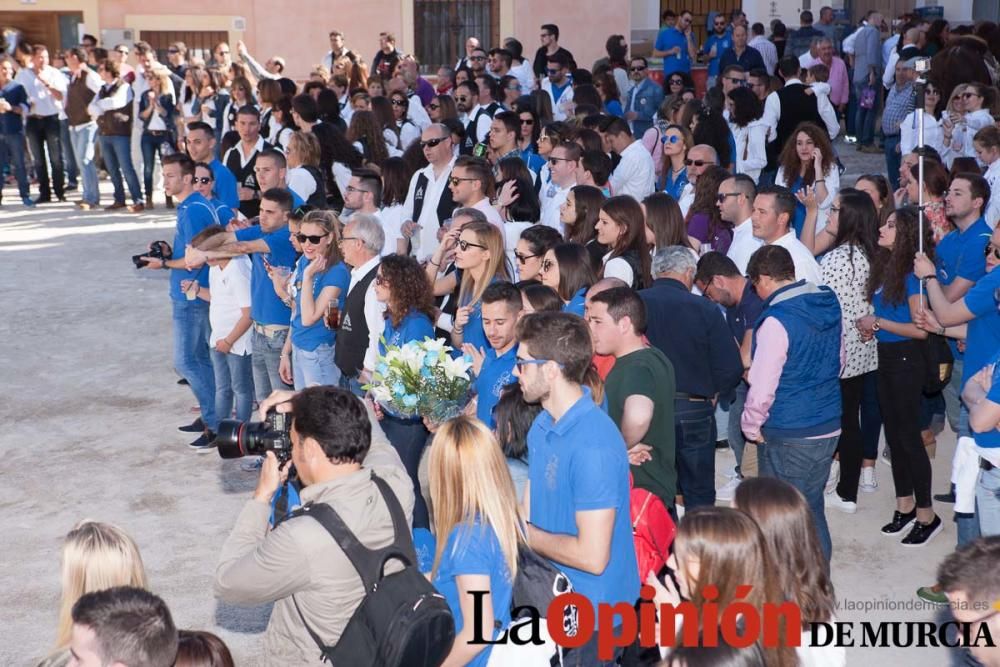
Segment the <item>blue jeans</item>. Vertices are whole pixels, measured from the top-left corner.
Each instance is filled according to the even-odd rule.
[[[292,344],[292,364],[295,390],[300,390],[312,386],[324,385],[337,386],[339,382],[341,373],[334,361],[334,345],[321,345],[312,351],[303,350]]]
[[[134,203],[138,204],[143,201],[142,192],[132,160],[130,149],[130,136],[100,136],[102,156],[114,187],[114,203],[125,203],[126,199],[123,187],[122,177],[123,173]]]
[[[421,456],[428,439],[428,432],[420,419],[412,420],[398,418],[391,415],[385,414],[380,424],[388,440],[399,455],[404,466],[412,481],[415,497],[412,524],[412,528],[429,528],[429,516],[425,500],[422,495],[419,482],[418,473]]]
[[[68,119],[60,119],[60,141],[66,170],[66,174],[68,185],[72,187],[78,185],[79,170],[77,160],[75,156],[75,149],[70,136],[70,128]]]
[[[829,475],[833,454],[836,449],[839,436],[820,438],[778,438],[767,435],[765,443],[758,447],[760,475],[780,479],[789,483],[803,494],[813,514],[821,547],[828,563],[832,553],[832,543],[825,515],[824,500],[824,488]]]
[[[1000,535],[1000,468],[994,468],[990,470],[981,470],[976,489],[976,513],[978,517],[981,536],[988,537]]]
[[[901,161],[901,155],[897,150],[900,144],[900,135],[885,135],[883,145],[886,162],[888,180],[889,180],[892,193],[899,188],[899,172]]]
[[[0,167],[10,164],[18,185],[19,193],[22,199],[28,199],[30,195],[30,187],[25,164],[25,136],[21,134],[0,134]],[[0,200],[2,197],[3,179],[0,177]]]
[[[153,196],[153,178],[155,163],[155,157],[158,152],[162,161],[163,151],[162,147],[164,143],[170,143],[171,138],[168,134],[154,135],[147,133],[143,133],[140,141],[143,163],[143,174],[146,198],[151,200]]]
[[[684,505],[686,510],[705,505],[715,505],[715,447],[716,433],[714,407],[710,401],[696,401],[685,399],[675,399],[675,411],[676,463],[679,491],[684,497]]]
[[[868,85],[866,81],[853,83],[854,92],[859,101],[857,107],[857,114],[855,124],[855,129],[857,133],[857,140],[859,145],[871,145],[874,141],[875,124],[879,109],[879,92],[877,88],[878,82],[876,82],[876,91],[875,102],[872,108],[864,109],[860,103],[863,89]]]
[[[82,178],[83,191],[82,196],[82,201],[92,205],[97,205],[100,199],[99,190],[98,170],[95,161],[95,146],[98,129],[96,122],[69,128],[69,136],[77,167]]]
[[[255,393],[258,403],[266,398],[275,390],[292,388],[281,380],[279,372],[280,355],[288,333],[288,329],[280,330],[270,336],[263,334],[255,328],[252,331],[252,370]]]
[[[210,326],[209,319],[209,303],[200,300],[190,301],[173,299],[174,349],[174,365],[177,372],[187,380],[200,406],[202,420],[207,428],[214,432],[217,428],[215,375],[209,351]]]
[[[349,390],[358,397],[363,399],[366,393],[364,389],[362,389],[362,385],[358,377],[351,377],[341,374],[338,383],[341,388]]]
[[[57,115],[53,115],[37,118],[27,118],[25,124],[27,137],[33,158],[39,187],[40,198],[45,199],[51,198],[53,191],[56,197],[64,197],[64,167],[62,155],[60,132],[60,123]],[[52,166],[52,181],[50,186],[48,166],[50,162]]]
[[[254,398],[254,389],[252,373],[252,356],[220,352],[214,348],[210,350],[215,382],[215,411],[218,419],[229,419],[232,415],[234,400],[236,409],[235,418],[240,421],[247,421],[251,416]]]

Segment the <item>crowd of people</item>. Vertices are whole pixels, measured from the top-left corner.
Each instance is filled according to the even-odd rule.
[[[401,507],[415,535],[431,535],[430,581],[449,603],[457,636],[442,664],[488,664],[490,648],[469,641],[510,625],[513,589],[527,549],[549,560],[592,605],[638,602],[643,583],[654,588],[657,603],[729,604],[741,583],[754,587],[741,601],[755,607],[792,600],[802,612],[802,647],[666,647],[650,656],[631,645],[599,658],[597,638],[563,654],[563,664],[726,664],[730,650],[754,665],[845,665],[844,648],[808,646],[808,623],[832,621],[835,597],[828,566],[837,561],[826,509],[852,513],[879,484],[875,461],[890,463],[895,501],[880,532],[905,547],[921,548],[940,534],[953,503],[959,548],[917,594],[936,603],[1000,598],[1000,367],[1000,132],[995,119],[1000,28],[993,24],[960,29],[903,16],[883,42],[884,18],[874,9],[854,31],[836,28],[826,7],[817,24],[806,10],[796,31],[748,23],[743,12],[710,16],[711,35],[698,45],[690,12],[666,13],[651,56],[663,59],[663,87],[621,34],[607,38],[607,58],[581,69],[550,23],[532,60],[516,38],[488,50],[471,38],[455,68],[442,67],[433,85],[385,32],[370,66],[333,30],[329,50],[303,87],[282,76],[285,62],[276,55],[261,66],[241,44],[216,46],[213,64],[186,62],[184,44],[170,46],[170,65],[160,65],[149,44],[136,43],[137,67],[91,43],[65,52],[68,80],[38,45],[0,64],[0,130],[25,202],[31,202],[19,138],[25,121],[42,202],[65,196],[59,128],[66,128],[84,189],[80,209],[97,206],[95,143],[116,188],[112,208],[138,212],[151,205],[154,162],[159,153],[164,192],[178,219],[173,241],[153,241],[141,268],[169,270],[175,367],[200,404],[191,449],[212,453],[222,419],[291,412],[291,453],[304,505],[330,505],[367,548],[398,546],[393,507]],[[241,605],[276,602],[265,638],[266,659],[276,664],[314,664],[317,647],[335,646],[367,592],[340,543],[308,518],[283,519],[271,505],[289,470],[271,453],[241,463],[261,476],[221,553],[214,584],[218,597]],[[149,594],[135,544],[113,527],[86,523],[67,538],[58,659],[88,649],[107,663],[173,665],[179,636],[162,601]],[[365,390],[389,346],[438,337],[472,364],[473,397],[464,415],[442,423],[387,411]],[[146,660],[115,653],[121,607],[159,621]],[[866,174],[848,188],[833,140],[844,131],[862,152],[885,152],[888,175]],[[959,438],[948,492],[933,494],[930,460],[944,421]],[[671,546],[650,545],[633,526],[651,502],[677,530]],[[77,573],[128,553],[118,576],[82,586]],[[729,482],[717,489],[716,448],[736,454]],[[701,95],[690,76],[695,60],[708,64],[708,89]],[[144,200],[133,160],[138,135],[146,192]],[[923,147],[916,140],[918,91],[924,108]],[[983,664],[1000,665],[995,649],[973,649]],[[997,615],[966,618],[1000,631]],[[101,532],[82,548],[80,531]],[[218,640],[197,635],[202,652]]]

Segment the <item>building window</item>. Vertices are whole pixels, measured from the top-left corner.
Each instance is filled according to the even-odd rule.
[[[465,41],[470,37],[477,37],[484,48],[488,50],[499,45],[499,0],[414,0],[416,56],[421,64],[421,70],[426,73],[435,73],[440,66],[453,67],[460,57],[465,57]]]

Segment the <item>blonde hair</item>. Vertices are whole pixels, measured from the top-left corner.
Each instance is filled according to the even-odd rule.
[[[432,578],[436,576],[449,535],[458,524],[470,528],[477,517],[484,528],[491,528],[496,535],[512,579],[516,574],[519,545],[526,544],[526,536],[519,516],[516,492],[501,448],[492,432],[480,420],[464,415],[443,423],[434,437],[429,454],[430,495],[434,511],[434,526],[437,542]]]
[[[331,210],[320,209],[310,211],[299,221],[299,231],[302,224],[314,224],[319,226],[332,236],[325,253],[327,264],[324,273],[344,260],[339,249],[339,242],[342,235],[342,226],[339,217]]]
[[[965,91],[968,85],[964,83],[960,83],[953,89],[946,106],[946,112],[954,112],[954,103]]]
[[[289,140],[289,148],[293,148],[297,154],[301,165],[318,167],[320,163],[321,148],[317,137],[312,132],[294,131]]]
[[[471,271],[464,270],[459,295],[459,306],[465,306],[479,302],[486,289],[492,281],[494,277],[505,280],[509,278],[506,266],[506,257],[504,249],[504,240],[500,229],[492,223],[486,222],[472,222],[463,226],[462,232],[470,232],[475,234],[477,242],[486,246],[486,250],[489,254],[486,270],[481,281],[477,283]]]
[[[74,605],[84,594],[120,586],[148,588],[145,570],[137,545],[124,531],[113,525],[84,519],[68,533],[63,544],[61,560],[62,595],[57,636],[57,649],[67,648],[71,640],[72,624],[71,612]]]

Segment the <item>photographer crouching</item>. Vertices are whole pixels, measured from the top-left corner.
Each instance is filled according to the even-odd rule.
[[[276,390],[259,408],[271,426],[282,423],[270,411],[290,416],[286,446],[271,434],[249,444],[219,441],[220,454],[227,457],[258,453],[254,449],[267,449],[254,497],[245,505],[221,553],[214,584],[217,597],[242,606],[275,602],[265,635],[266,664],[285,665],[320,665],[319,647],[333,655],[352,646],[337,646],[342,635],[350,639],[342,644],[358,644],[348,624],[367,595],[361,574],[355,568],[358,558],[349,558],[338,542],[352,543],[333,536],[338,532],[325,526],[338,523],[321,515],[331,507],[347,529],[365,548],[375,550],[393,545],[400,553],[413,554],[409,531],[414,499],[412,483],[395,450],[390,446],[369,408],[349,391],[332,386],[316,386],[297,393]],[[270,530],[271,500],[288,475],[290,466],[274,452],[294,464],[301,485],[302,508]],[[405,568],[396,558],[387,561],[385,582]],[[245,424],[235,439],[244,439],[242,431],[260,429],[261,425]],[[401,533],[394,531],[393,510],[403,522]],[[349,660],[341,664],[361,664],[361,660]],[[381,582],[376,589],[390,587]],[[369,585],[367,596],[375,594]]]

